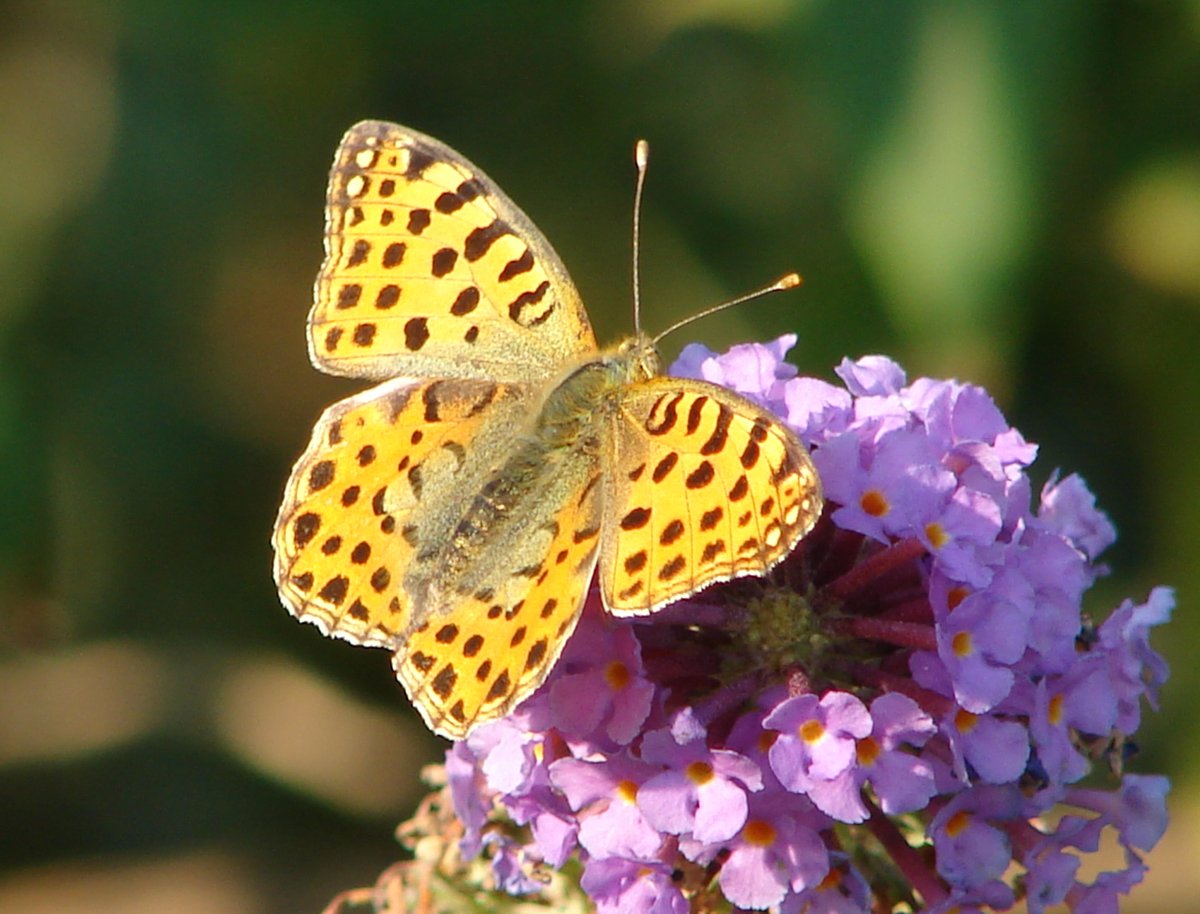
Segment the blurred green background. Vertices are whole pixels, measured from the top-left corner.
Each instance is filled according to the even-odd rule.
[[[271,584],[268,539],[282,485],[321,408],[358,387],[309,368],[303,326],[320,258],[324,181],[338,137],[360,117],[393,119],[439,137],[481,165],[541,226],[573,273],[603,340],[628,331],[632,141],[645,136],[654,149],[645,209],[643,299],[649,330],[798,268],[807,286],[693,325],[667,354],[694,337],[715,348],[796,330],[801,370],[829,379],[841,356],[885,351],[916,375],[954,376],[988,385],[1019,429],[1042,446],[1035,482],[1057,467],[1084,474],[1122,533],[1088,607],[1097,614],[1161,581],[1178,585],[1181,610],[1161,645],[1175,667],[1161,713],[1147,724],[1136,769],[1174,775],[1176,823],[1134,911],[1195,909],[1195,717],[1200,504],[1200,2],[849,3],[736,0],[319,3],[33,0],[0,6],[0,912],[317,912],[336,891],[368,883],[399,854],[390,832],[419,796],[418,767],[439,755],[392,679],[386,655],[327,641],[283,612]]]

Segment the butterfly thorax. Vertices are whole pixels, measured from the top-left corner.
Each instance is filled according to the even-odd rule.
[[[612,409],[624,389],[658,374],[659,358],[655,345],[640,333],[567,370],[558,381],[550,386],[540,408],[533,435],[552,450],[571,445],[596,428],[599,418]]]
[[[462,504],[443,536],[433,537],[428,554],[419,554],[408,581],[410,592],[435,613],[448,594],[490,591],[500,583],[498,573],[511,568],[514,549],[519,551],[526,545],[514,534],[528,526],[528,516],[540,514],[539,505],[559,505],[567,492],[578,491],[598,475],[605,448],[610,447],[610,429],[625,389],[658,373],[658,354],[653,344],[640,334],[566,369],[531,410],[526,427],[513,429],[513,444],[506,459],[489,472],[476,493]]]

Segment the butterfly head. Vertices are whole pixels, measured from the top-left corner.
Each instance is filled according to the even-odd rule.
[[[622,341],[611,354],[614,365],[619,366],[619,371],[625,383],[634,383],[647,380],[660,374],[660,357],[655,341],[643,334],[639,333]]]

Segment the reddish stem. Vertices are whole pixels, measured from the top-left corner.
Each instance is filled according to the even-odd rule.
[[[841,665],[841,669],[845,670],[848,678],[855,682],[873,686],[882,691],[892,691],[904,694],[916,701],[932,717],[938,718],[950,713],[956,706],[953,700],[937,693],[920,687],[909,677],[892,674],[867,664],[849,663]]]
[[[830,620],[828,626],[840,635],[880,641],[900,647],[921,650],[936,651],[937,647],[935,630],[931,625],[869,617],[850,617]]]
[[[880,614],[880,618],[884,618],[896,621],[915,622],[923,622],[930,625],[933,621],[933,612],[927,596],[923,595],[889,607],[885,612]]]
[[[861,562],[823,588],[824,593],[839,601],[844,601],[876,580],[889,573],[897,570],[926,554],[925,546],[918,539],[907,539],[895,543]]]
[[[946,899],[948,894],[942,882],[929,867],[923,856],[907,842],[891,820],[871,804],[871,816],[865,824],[909,881],[913,889],[921,895],[926,907],[933,907]]]

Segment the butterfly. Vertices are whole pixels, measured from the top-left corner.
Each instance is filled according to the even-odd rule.
[[[771,413],[721,386],[661,375],[655,341],[639,333],[609,349],[598,348],[579,294],[554,250],[526,215],[479,169],[445,144],[409,128],[367,120],[349,129],[337,150],[328,186],[324,262],[316,281],[307,334],[311,361],[326,373],[381,382],[326,409],[288,481],[273,536],[275,578],[286,609],[328,635],[392,651],[396,675],[430,729],[453,740],[508,713],[544,682],[576,625],[597,565],[603,605],[614,616],[648,615],[715,582],[767,572],[812,528],[822,508],[820,482],[804,444]]]

